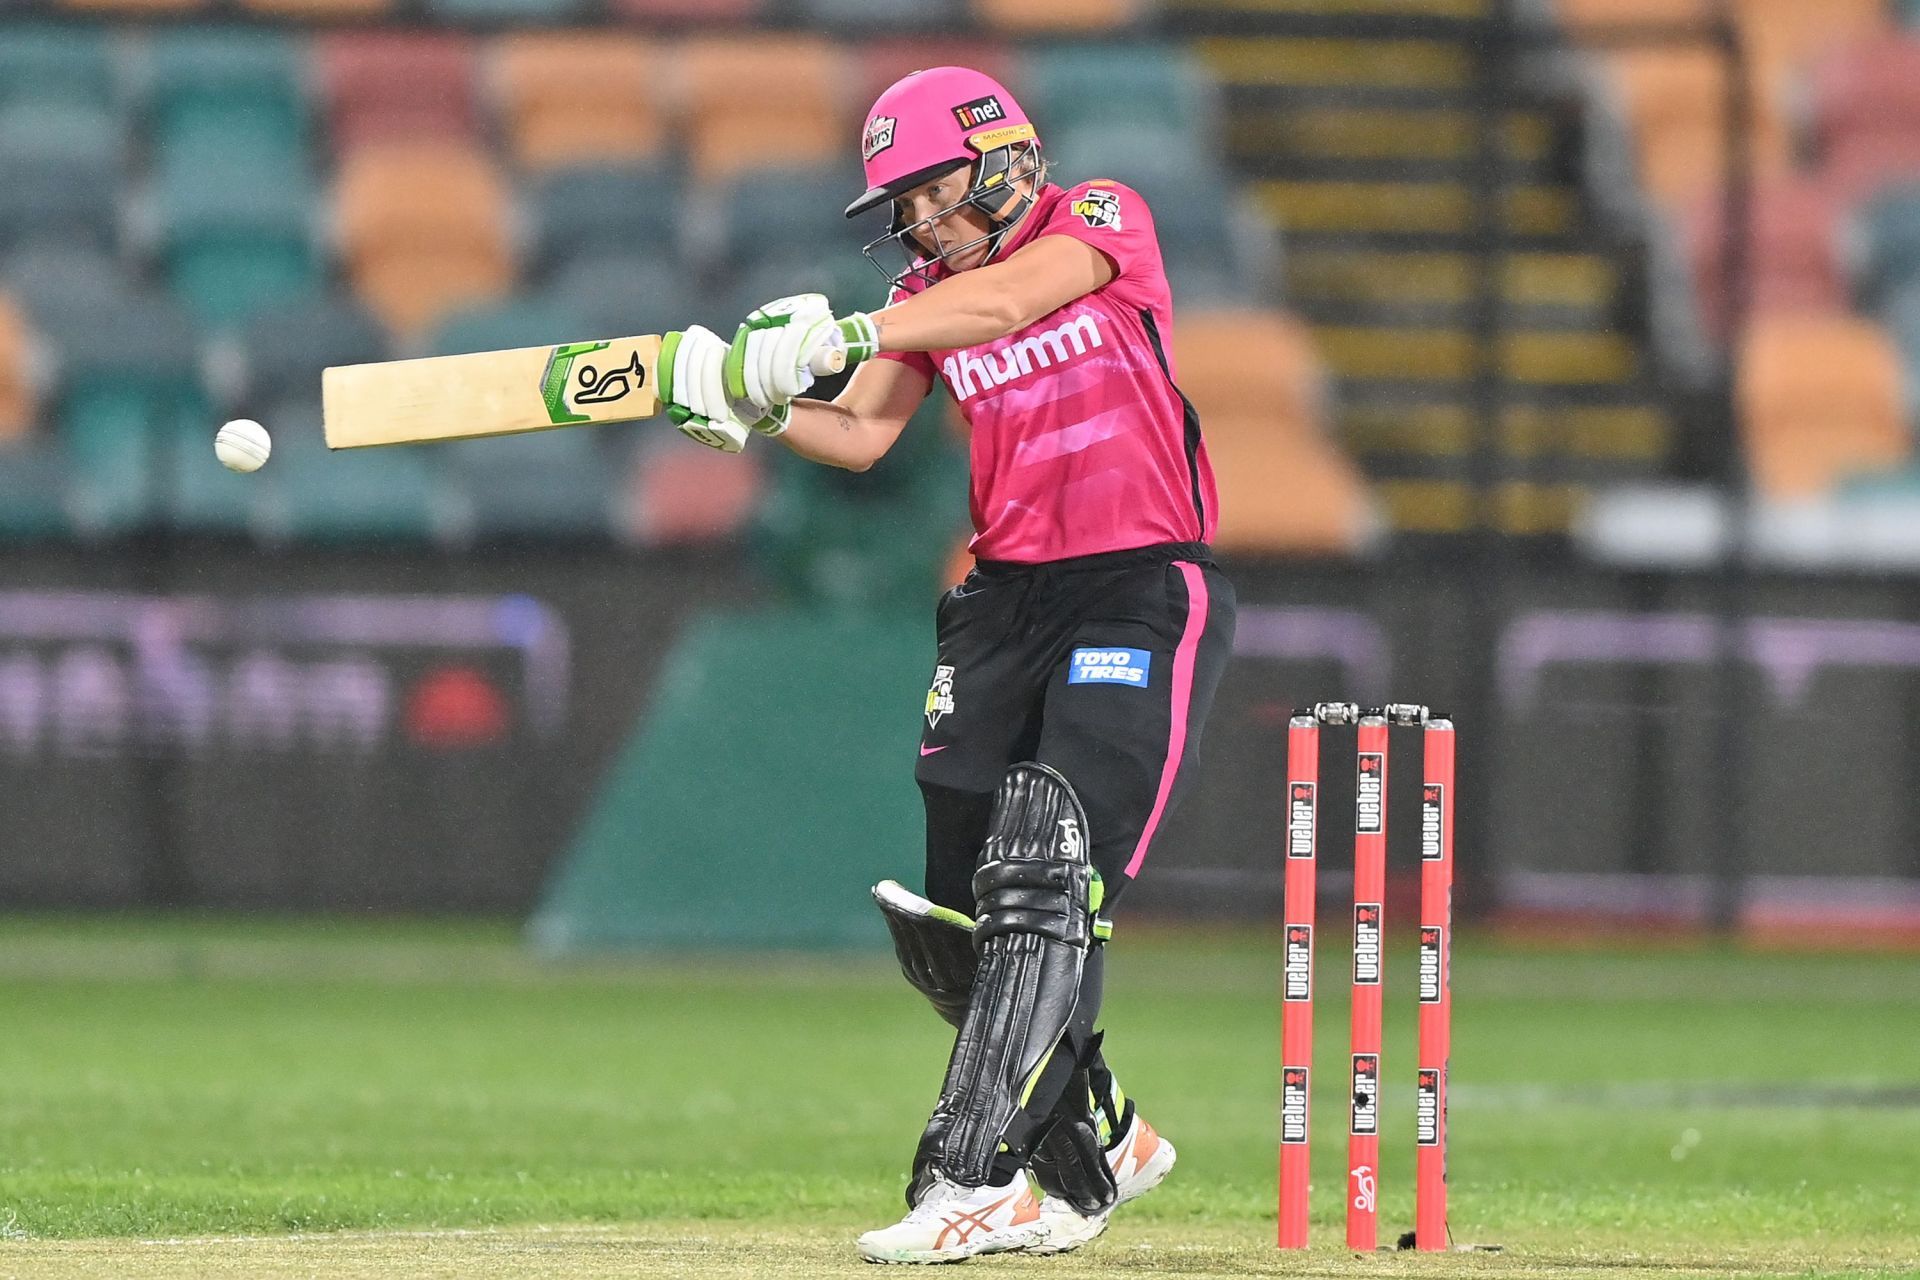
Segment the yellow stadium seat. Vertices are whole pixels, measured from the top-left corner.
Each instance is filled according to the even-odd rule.
[[[1788,314],[1756,318],[1741,346],[1737,397],[1751,474],[1759,492],[1778,500],[1822,497],[1851,474],[1896,467],[1907,459],[1912,449],[1904,418],[1903,378],[1899,356],[1888,335],[1870,322],[1852,316]]]

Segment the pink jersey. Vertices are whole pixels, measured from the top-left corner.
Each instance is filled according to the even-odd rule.
[[[1065,189],[1049,183],[1001,250],[1000,259],[1041,235],[1069,235],[1101,250],[1118,272],[1109,283],[1002,339],[957,351],[882,353],[945,383],[971,428],[971,551],[980,559],[1034,563],[1157,544],[1212,541],[1217,522],[1214,481],[1195,412],[1175,384],[1170,342],[1173,310],[1151,213],[1139,194],[1113,181],[1096,180]],[[896,290],[894,302],[929,285],[915,277]]]

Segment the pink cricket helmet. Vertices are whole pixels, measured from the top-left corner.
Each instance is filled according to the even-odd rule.
[[[952,168],[1018,142],[1038,140],[1034,127],[1008,90],[992,78],[971,68],[944,66],[910,73],[884,91],[869,111],[861,139],[868,190],[845,209],[850,219]]]

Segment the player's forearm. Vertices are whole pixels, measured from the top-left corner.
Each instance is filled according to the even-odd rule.
[[[957,275],[873,314],[882,351],[929,351],[965,348],[1003,338],[1038,317],[1025,315],[1025,307],[1016,292],[1007,288],[1002,264]]]
[[[806,399],[792,401],[792,413],[787,430],[777,438],[800,456],[811,461],[858,472],[867,471],[885,452],[898,432],[888,430],[886,424],[863,417],[847,407],[835,403]]]

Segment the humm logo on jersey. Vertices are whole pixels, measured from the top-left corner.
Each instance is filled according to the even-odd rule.
[[[943,374],[956,399],[964,401],[985,390],[999,387],[1041,370],[1065,363],[1105,344],[1095,316],[1083,314],[1052,329],[1001,342],[977,355],[972,348],[948,356],[942,364]]]

